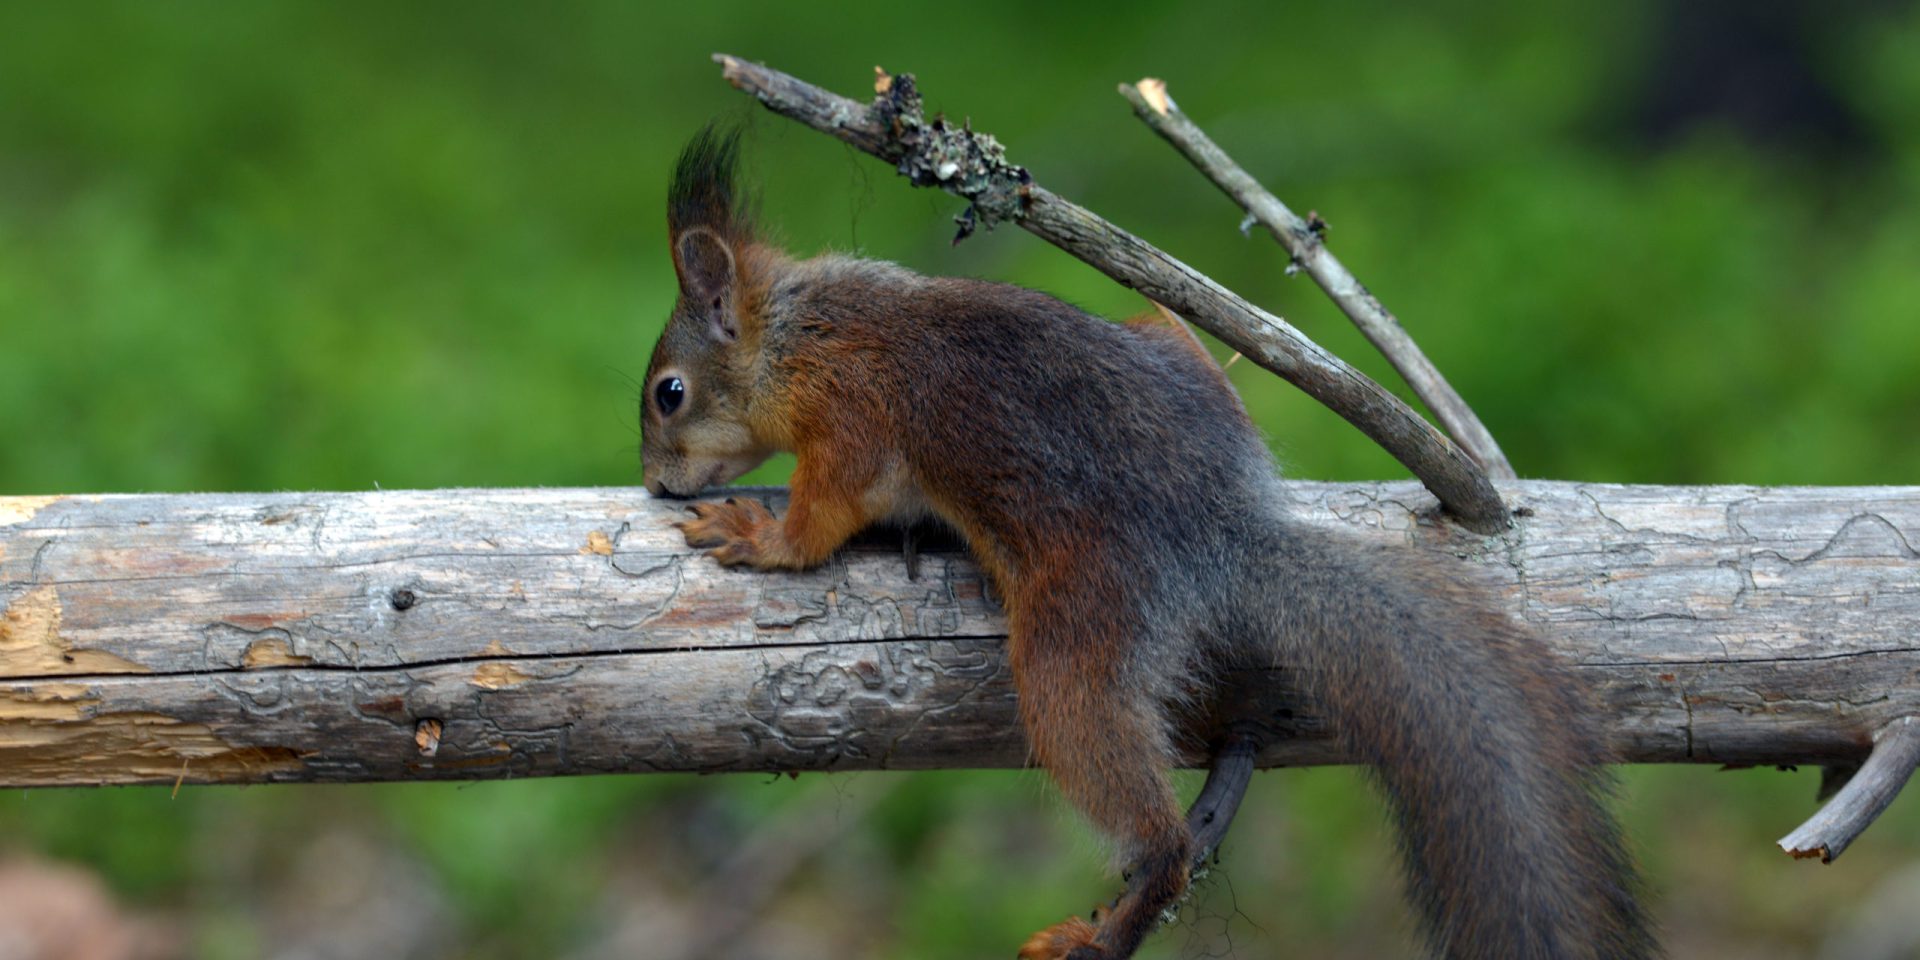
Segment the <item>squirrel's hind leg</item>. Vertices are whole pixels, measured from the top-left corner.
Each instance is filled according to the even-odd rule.
[[[1193,850],[1189,832],[1166,771],[1171,755],[1165,721],[1157,695],[1127,675],[1130,643],[1114,641],[1130,632],[1111,605],[1063,603],[1060,593],[1049,593],[1043,609],[1022,609],[1015,614],[1010,644],[1023,721],[1036,758],[1053,776],[1065,796],[1102,832],[1118,841],[1131,859],[1128,890],[1092,924],[1076,917],[1036,934],[1020,951],[1021,960],[1119,960],[1129,956],[1158,925],[1162,912],[1186,891]]]

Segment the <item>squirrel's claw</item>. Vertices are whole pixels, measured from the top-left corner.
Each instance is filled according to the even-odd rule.
[[[689,546],[708,549],[708,555],[724,565],[759,566],[763,555],[762,543],[765,530],[778,530],[778,520],[764,503],[753,499],[729,498],[723,503],[702,502],[691,505],[688,509],[695,519],[674,523],[675,527],[682,532]]]

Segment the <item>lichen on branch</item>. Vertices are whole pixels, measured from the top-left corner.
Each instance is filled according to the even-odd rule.
[[[1007,161],[1004,148],[993,135],[972,131],[969,121],[953,127],[942,114],[926,121],[914,76],[910,73],[893,76],[878,68],[873,115],[883,124],[895,149],[886,156],[914,186],[937,186],[970,201],[966,210],[955,218],[960,228],[953,241],[956,245],[980,226],[990,228],[1002,221],[1020,218],[1024,211],[1031,179],[1025,168]]]

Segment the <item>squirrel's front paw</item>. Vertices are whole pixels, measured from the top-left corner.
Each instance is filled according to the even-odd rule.
[[[697,503],[688,508],[695,518],[674,524],[682,531],[689,546],[709,549],[707,554],[723,565],[761,566],[766,559],[764,545],[767,535],[779,533],[778,521],[764,503],[748,498],[730,498],[723,503]]]
[[[1098,930],[1093,924],[1076,916],[1034,934],[1019,951],[1017,960],[1106,960],[1108,953],[1093,944]]]

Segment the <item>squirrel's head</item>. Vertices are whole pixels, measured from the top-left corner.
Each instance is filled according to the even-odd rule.
[[[738,131],[718,132],[711,125],[693,138],[679,156],[668,197],[668,232],[680,297],[651,356],[640,403],[644,484],[655,495],[692,496],[704,487],[728,482],[763,462],[775,449],[753,429],[748,393],[761,337],[755,305],[753,265],[765,259],[736,200],[734,179],[738,142]]]

